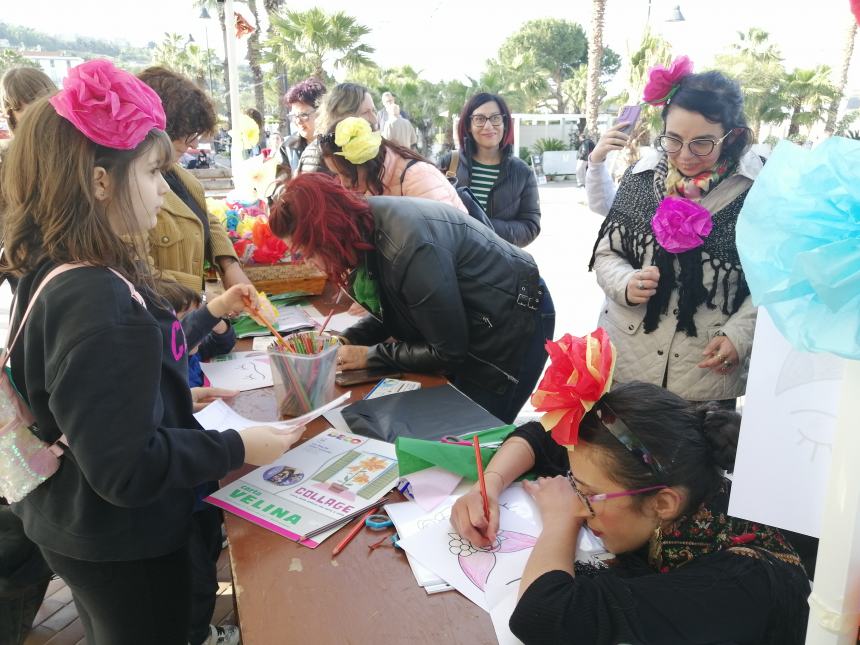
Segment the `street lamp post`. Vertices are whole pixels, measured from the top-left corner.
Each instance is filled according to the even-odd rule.
[[[208,38],[208,20],[210,19],[210,15],[205,7],[202,7],[199,18],[204,21],[204,27],[205,43],[206,49],[205,53],[207,65],[209,92],[210,98],[213,93],[213,89],[211,65],[211,59]]]

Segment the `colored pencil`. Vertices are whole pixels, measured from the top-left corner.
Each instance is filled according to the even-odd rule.
[[[346,524],[360,515],[362,515],[372,508],[377,509],[381,506],[390,502],[391,498],[387,495],[380,500],[356,510],[349,514],[309,531],[300,537],[300,542],[336,527]]]
[[[479,439],[478,435],[474,435],[473,440],[474,450],[475,448],[476,463],[478,478],[482,499],[485,518],[489,521],[489,502],[486,487]]]
[[[259,308],[254,308],[250,299],[246,295],[243,300],[247,308],[259,315],[254,319],[264,324],[273,335],[282,347],[287,347],[284,339],[281,335],[265,317],[259,314]]]
[[[366,519],[378,511],[379,506],[375,506],[359,519],[347,535],[332,551],[332,557],[337,556],[355,537],[364,527]]]

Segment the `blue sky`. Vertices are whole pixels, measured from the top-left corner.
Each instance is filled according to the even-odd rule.
[[[329,11],[343,10],[373,29],[367,41],[376,48],[375,61],[384,66],[411,64],[432,80],[479,75],[486,59],[494,55],[502,41],[528,19],[543,17],[568,18],[588,27],[591,5],[589,0],[574,0],[562,3],[450,0],[403,1],[290,0],[287,4],[296,10],[318,5]],[[686,53],[703,68],[735,38],[736,32],[755,25],[769,31],[784,53],[787,67],[811,67],[817,64],[840,65],[845,28],[850,17],[847,0],[820,0],[815,3],[789,3],[784,0],[722,0],[718,2],[651,0],[651,24],[674,44],[676,53]],[[199,20],[190,0],[73,0],[0,0],[0,20],[28,26],[51,33],[66,35],[76,34],[126,40],[138,45],[160,40],[164,32],[192,33],[201,44],[204,39],[204,22]],[[647,14],[649,0],[607,0],[606,42],[623,56],[639,41]],[[668,23],[663,20],[677,3],[686,19],[683,23]],[[218,20],[211,20],[208,27],[210,44],[214,49],[218,41]],[[860,90],[860,62],[855,60],[849,84]],[[860,56],[860,47],[855,48],[855,59]],[[238,9],[246,7],[242,2],[235,2]]]

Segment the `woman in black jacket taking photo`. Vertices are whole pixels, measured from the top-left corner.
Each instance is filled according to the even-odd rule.
[[[537,184],[534,174],[527,164],[513,155],[513,126],[511,113],[501,96],[482,92],[471,97],[461,110],[458,126],[459,150],[445,156],[441,164],[443,171],[456,174],[458,185],[470,188],[489,217],[494,230],[503,239],[519,247],[526,247],[540,234],[540,208]]]
[[[505,422],[512,422],[535,385],[546,361],[545,341],[552,337],[555,316],[552,301],[532,257],[449,204],[419,198],[380,196],[361,198],[327,176],[310,172],[290,181],[272,210],[270,224],[273,232],[327,273],[332,282],[350,290],[353,297],[371,313],[343,334],[349,344],[339,348],[338,361],[342,370],[385,367],[414,372],[445,373],[461,391]]]

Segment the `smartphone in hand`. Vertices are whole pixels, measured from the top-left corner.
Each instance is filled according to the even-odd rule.
[[[615,120],[615,124],[624,123],[629,124],[621,130],[623,132],[629,135],[634,128],[641,114],[641,105],[627,105],[622,108],[617,119]]]

